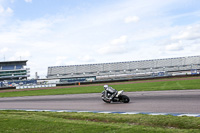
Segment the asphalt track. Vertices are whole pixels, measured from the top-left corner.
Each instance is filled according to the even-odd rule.
[[[174,90],[170,91],[155,91],[133,92],[124,92],[124,94],[130,97],[130,103],[124,104],[126,103],[113,103],[109,104],[105,103],[101,100],[101,93],[83,94],[77,94],[61,95],[39,96],[11,97],[13,98],[0,98],[0,109],[32,109],[55,110],[67,110],[90,111],[107,111],[138,112],[145,112],[168,113],[200,113],[200,90]]]

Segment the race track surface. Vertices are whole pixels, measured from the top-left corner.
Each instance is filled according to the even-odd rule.
[[[0,98],[0,109],[32,109],[55,110],[68,110],[91,111],[113,111],[136,112],[134,111],[141,112],[155,112],[160,113],[158,112],[171,113],[200,113],[200,90],[175,90],[171,91],[156,91],[134,92],[124,92],[124,94],[130,97],[130,103],[125,104],[123,103],[113,103],[109,104],[105,103],[101,100],[101,93],[85,94],[79,94],[61,95],[39,96],[13,97],[14,98]]]

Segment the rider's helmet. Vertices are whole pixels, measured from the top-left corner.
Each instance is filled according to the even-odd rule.
[[[104,85],[104,86],[105,91],[108,87],[108,85]]]

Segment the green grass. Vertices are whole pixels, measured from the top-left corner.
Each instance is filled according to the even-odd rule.
[[[153,91],[172,90],[176,90],[195,89],[200,89],[200,79],[196,79],[192,80],[186,80],[168,81],[155,82],[143,83],[133,83],[127,82],[127,84],[113,85],[109,85],[118,90],[122,90],[122,88],[125,92],[142,91]],[[91,93],[99,93],[103,91],[103,83],[100,87],[100,85],[94,86],[79,86],[72,88],[54,89],[33,90],[27,91],[10,92],[6,92],[0,93],[0,97],[9,97],[26,96],[45,95],[53,95],[72,94]]]
[[[115,87],[115,88],[120,89],[120,88],[124,88],[125,91],[154,91],[171,90],[178,90],[195,89],[200,89],[200,79],[195,79],[193,80],[185,80],[169,81],[154,82],[146,83],[129,84],[120,85]]]
[[[150,133],[157,132],[161,133],[164,132],[177,133],[192,132],[196,133],[200,132],[200,118],[196,117],[177,117],[168,115],[166,116],[160,116],[144,115],[140,114],[136,115],[109,114],[85,113],[67,113],[45,112],[36,112],[14,111],[0,111],[0,132],[9,133],[22,133],[43,132],[64,133],[62,132],[94,133],[103,133],[101,132],[110,133],[119,133],[123,132],[127,133],[134,132],[140,132],[138,133],[146,132]]]

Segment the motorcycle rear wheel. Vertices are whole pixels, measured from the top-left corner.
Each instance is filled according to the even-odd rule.
[[[125,103],[129,103],[130,100],[128,96],[124,95],[120,96],[122,97],[122,102]]]
[[[103,99],[102,100],[106,103],[111,103],[111,101],[107,101]]]

